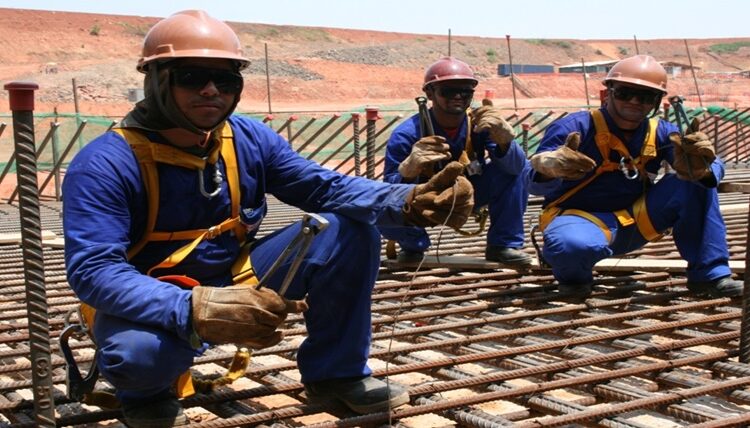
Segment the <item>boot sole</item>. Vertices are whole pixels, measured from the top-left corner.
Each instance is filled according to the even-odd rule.
[[[305,401],[311,405],[319,405],[328,404],[332,402],[336,402],[341,403],[353,411],[359,414],[365,414],[383,412],[390,410],[405,404],[409,403],[410,399],[409,395],[406,391],[387,400],[370,404],[358,404],[349,402],[334,395],[318,395],[310,396],[306,391],[299,395],[307,400]]]

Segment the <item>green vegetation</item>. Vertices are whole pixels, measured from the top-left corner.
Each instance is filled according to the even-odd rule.
[[[709,49],[711,52],[719,54],[728,53],[733,53],[743,47],[750,47],[750,41],[740,41],[742,42],[723,43],[715,44],[710,46]]]
[[[271,27],[258,32],[258,33],[259,38],[274,38],[278,37],[281,33],[279,29],[272,27]]]
[[[93,36],[99,36],[101,29],[101,28],[98,24],[94,24],[89,31],[89,34]]]
[[[129,23],[123,22],[116,23],[123,28],[127,34],[129,34],[141,37],[145,36],[148,32],[150,28],[148,25],[133,25]]]
[[[624,56],[627,56],[629,52],[628,48],[621,46],[618,48],[619,53]]]
[[[604,55],[602,51],[599,49],[598,48],[595,52],[596,55]]]
[[[531,44],[552,47],[557,47],[565,49],[569,49],[573,47],[573,46],[570,42],[562,40],[535,39],[527,39],[526,41]]]
[[[486,52],[487,60],[489,62],[496,62],[497,57],[497,53],[493,48],[489,48]]]

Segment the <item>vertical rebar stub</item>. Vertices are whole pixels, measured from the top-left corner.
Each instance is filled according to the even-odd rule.
[[[38,84],[28,81],[16,81],[14,82],[10,82],[4,85],[4,89],[9,92],[9,106],[11,111],[34,111],[34,91],[39,88]]]

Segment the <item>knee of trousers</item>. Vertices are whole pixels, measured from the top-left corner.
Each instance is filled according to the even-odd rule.
[[[360,222],[338,214],[327,213],[322,214],[330,223],[328,229],[315,239],[321,240],[319,248],[329,249],[330,253],[326,259],[332,259],[344,261],[355,260],[379,260],[381,244],[380,233],[375,226]]]
[[[101,373],[115,388],[125,390],[152,390],[162,388],[169,388],[181,374],[191,367],[195,353],[188,344],[177,337],[165,331],[160,336],[151,332],[137,331],[125,331],[97,340],[100,344],[98,362]]]
[[[578,266],[589,269],[598,261],[612,254],[601,230],[593,224],[589,227],[575,227],[571,225],[561,225],[556,228],[554,222],[544,232],[544,246],[543,253],[545,260],[553,266]]]

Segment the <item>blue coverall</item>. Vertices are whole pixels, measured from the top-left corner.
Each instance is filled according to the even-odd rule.
[[[554,275],[559,283],[572,285],[587,284],[593,282],[592,269],[597,262],[612,255],[621,255],[642,247],[647,243],[635,225],[621,226],[611,212],[627,208],[632,216],[632,204],[645,192],[648,215],[656,231],[665,232],[671,227],[675,243],[682,257],[688,262],[687,275],[689,281],[709,281],[729,275],[726,229],[720,213],[716,187],[724,175],[724,164],[718,157],[710,166],[713,175],[699,182],[684,181],[671,172],[653,183],[662,160],[673,163],[674,151],[668,135],[679,131],[673,124],[660,120],[656,138],[657,156],[646,164],[649,180],[628,180],[621,171],[605,172],[560,205],[561,208],[575,208],[591,213],[604,222],[610,231],[612,242],[607,242],[604,232],[591,221],[575,215],[558,215],[544,230],[543,258],[552,266]],[[590,112],[583,111],[571,114],[554,122],[548,127],[536,153],[551,151],[562,145],[570,132],[581,132],[581,141],[579,150],[601,165],[602,157],[595,143],[595,128]],[[530,193],[545,196],[545,206],[588,177],[593,171],[581,180],[567,180],[555,179],[544,182],[531,170]],[[639,155],[648,129],[648,120],[644,120],[629,140],[625,140],[621,132],[603,107],[602,110],[610,132],[622,140],[633,159]],[[613,149],[609,156],[614,161],[619,162],[621,156]]]
[[[528,199],[527,180],[530,166],[523,151],[518,144],[512,142],[506,152],[502,153],[495,143],[491,141],[487,132],[475,133],[467,129],[467,120],[463,121],[454,138],[449,138],[445,131],[437,123],[430,110],[431,117],[436,135],[444,136],[450,147],[452,160],[458,160],[466,145],[467,133],[471,132],[471,140],[481,173],[467,176],[474,187],[475,210],[489,204],[490,225],[487,235],[487,245],[514,248],[521,248],[524,244],[524,232],[523,221]],[[421,137],[420,118],[418,114],[407,119],[394,130],[387,143],[385,156],[384,181],[392,183],[401,183],[403,178],[398,171],[398,166],[411,153],[412,147]],[[424,252],[430,245],[430,239],[424,228],[407,227],[380,227],[381,234],[387,239],[396,240],[402,249],[413,252]],[[439,169],[448,162],[437,165]]]
[[[143,274],[187,241],[151,242],[129,262],[125,252],[144,232],[148,207],[136,157],[122,137],[110,131],[85,146],[71,163],[63,183],[65,250],[69,284],[82,301],[98,309],[93,333],[100,352],[98,362],[103,376],[116,387],[121,402],[131,404],[161,397],[201,351],[192,349],[188,341],[191,333],[191,292]],[[402,204],[412,186],[385,184],[335,173],[297,155],[285,140],[260,122],[232,115],[229,120],[234,133],[241,191],[241,208],[253,208],[265,216],[265,196],[268,192],[282,201],[310,212],[324,212],[331,225],[317,236],[285,297],[293,299],[307,298],[310,307],[305,316],[308,336],[299,348],[298,365],[304,382],[371,374],[367,363],[371,334],[370,299],[379,264],[380,240],[375,224],[403,225]],[[225,180],[220,194],[210,200],[200,194],[196,170],[158,163],[160,196],[156,231],[176,231],[205,228],[218,224],[230,216],[230,200]],[[240,249],[238,239],[228,232],[210,240],[204,240],[182,263],[171,269],[156,272],[152,275],[185,274],[205,285],[221,287],[232,284],[230,268]],[[299,230],[299,222],[255,241],[251,257],[254,268],[260,278]],[[291,260],[271,279],[270,287],[278,288]],[[152,141],[166,143],[155,133],[150,133]],[[216,163],[227,177],[222,158]],[[205,169],[205,183],[210,183],[209,167]]]

